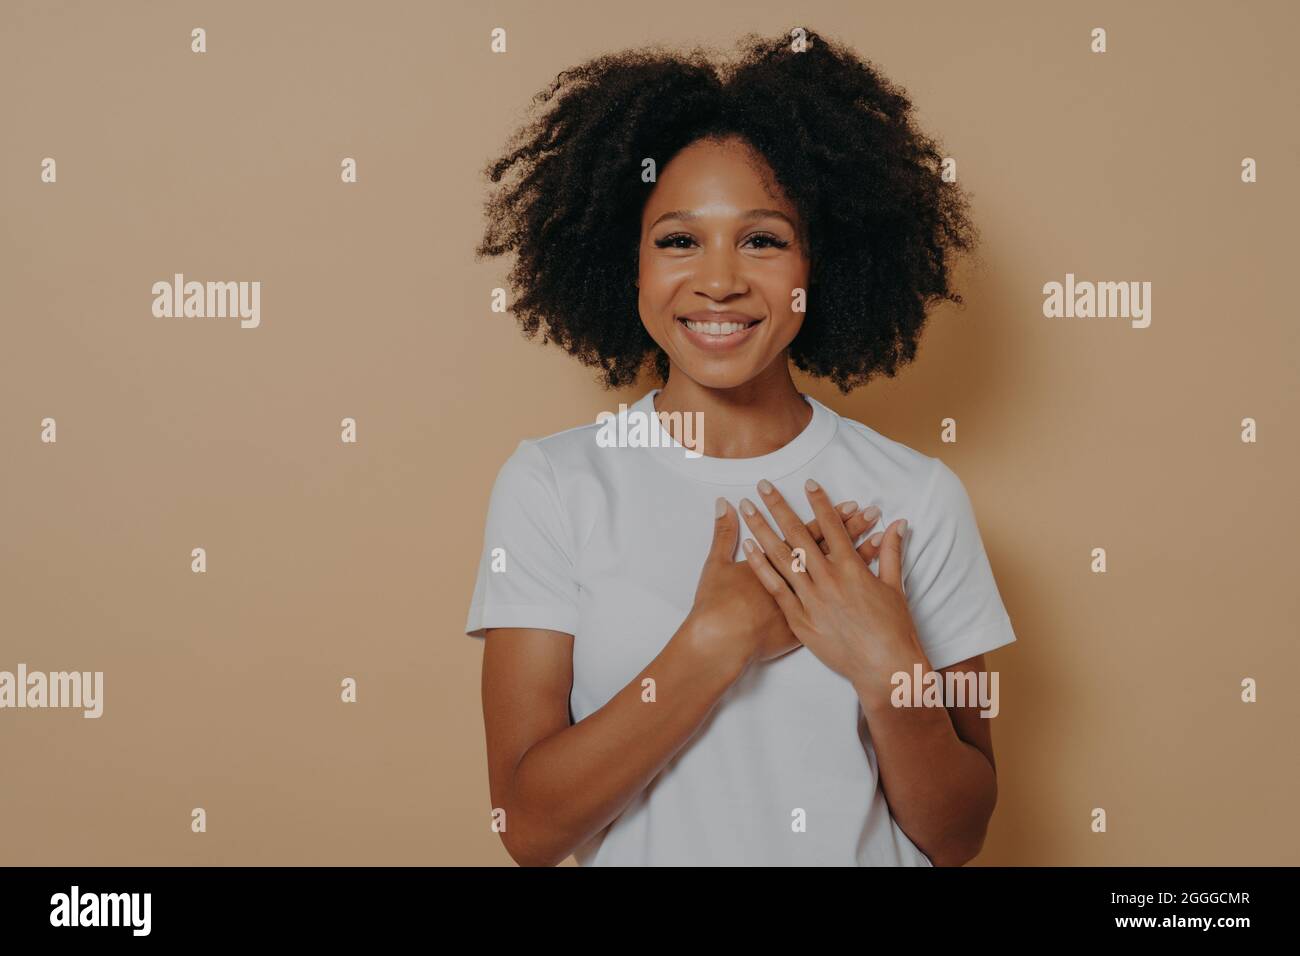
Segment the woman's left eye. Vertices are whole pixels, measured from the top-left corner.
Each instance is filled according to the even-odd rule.
[[[767,246],[763,246],[763,248],[786,248],[790,243],[773,235],[764,233],[759,233],[748,237],[752,240],[760,240],[772,244]]]

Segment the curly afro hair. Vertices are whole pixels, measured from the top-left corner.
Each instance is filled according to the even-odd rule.
[[[669,375],[668,359],[639,321],[636,289],[642,210],[655,183],[642,182],[642,160],[650,156],[661,170],[678,151],[699,139],[738,135],[761,153],[803,221],[810,260],[807,316],[789,351],[794,366],[847,392],[881,372],[890,377],[914,357],[929,305],[940,300],[963,301],[949,286],[953,255],[977,244],[967,200],[955,183],[942,180],[940,147],[914,127],[908,96],[845,46],[807,30],[807,50],[795,52],[790,37],[744,36],[734,63],[715,63],[700,46],[681,54],[656,45],[602,56],[563,72],[532,101],[551,108],[516,132],[503,154],[484,169],[493,184],[516,171],[487,201],[488,228],[475,257],[517,253],[508,279],[515,292],[513,310],[527,336],[555,343],[586,365],[602,369],[605,388],[632,384],[649,357],[662,381]]]

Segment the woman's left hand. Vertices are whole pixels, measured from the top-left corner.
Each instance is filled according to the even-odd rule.
[[[879,547],[879,576],[873,573],[840,522],[825,491],[810,479],[804,488],[825,536],[826,553],[813,541],[804,524],[769,481],[759,482],[759,492],[784,536],[778,536],[750,500],[742,498],[741,515],[762,550],[746,539],[743,546],[751,569],[782,610],[794,635],[827,666],[851,681],[859,689],[882,689],[888,694],[891,675],[899,669],[911,670],[911,662],[923,658],[902,585],[902,535],[906,528],[906,519],[895,520],[884,532]],[[860,547],[869,554],[876,549],[869,541]]]

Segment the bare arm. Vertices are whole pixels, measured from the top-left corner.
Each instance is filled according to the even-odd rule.
[[[555,866],[607,825],[645,788],[694,733],[741,671],[727,658],[708,651],[689,617],[656,658],[599,710],[570,726],[568,701],[572,680],[572,635],[533,629],[494,629],[487,632],[483,676],[483,694],[492,805],[506,810],[505,846],[520,865]],[[657,701],[643,702],[642,678],[655,680]]]
[[[882,788],[897,824],[936,866],[959,866],[973,859],[980,851],[997,798],[997,784],[991,735],[991,720],[981,717],[979,702],[962,707],[894,707],[889,703],[889,688],[859,689],[879,763]],[[979,655],[938,671],[940,676],[950,672],[980,672],[986,670],[983,655]],[[927,661],[921,661],[924,673],[930,669]],[[898,669],[910,674],[910,663]]]

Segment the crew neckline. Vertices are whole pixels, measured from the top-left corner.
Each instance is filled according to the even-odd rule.
[[[648,419],[648,428],[654,438],[644,450],[657,460],[690,477],[714,484],[752,484],[763,478],[774,481],[794,472],[809,462],[830,442],[836,431],[838,415],[806,393],[799,394],[812,408],[812,416],[801,432],[785,445],[764,455],[746,458],[723,458],[704,455],[694,456],[661,425],[654,404],[655,397],[662,390],[654,387],[628,409],[629,413],[636,412]],[[703,434],[708,438],[708,419],[703,421]]]

